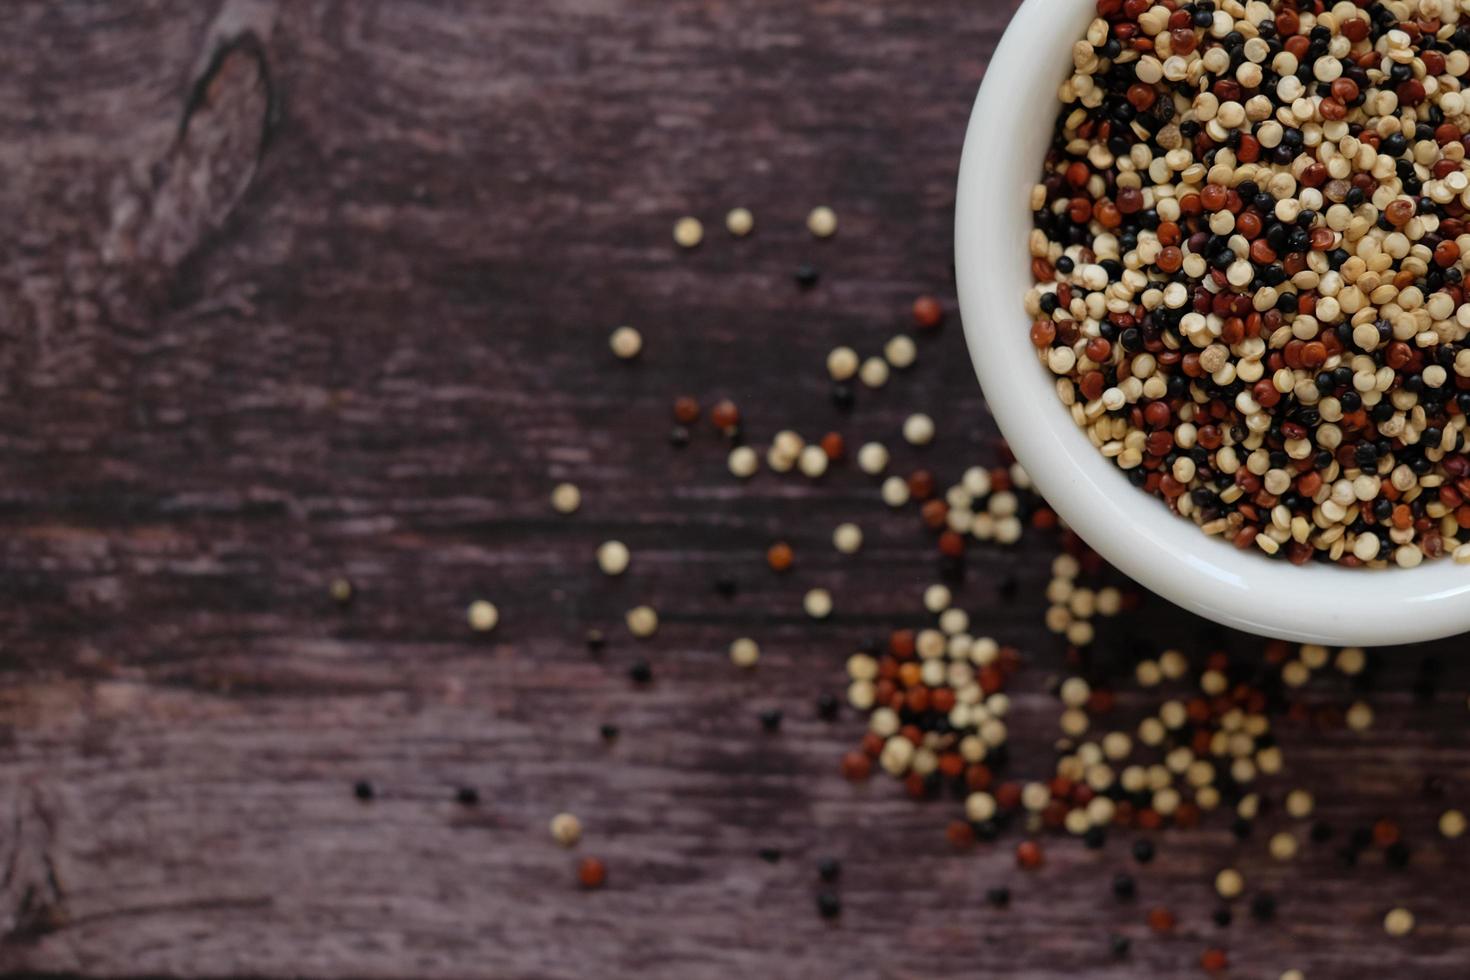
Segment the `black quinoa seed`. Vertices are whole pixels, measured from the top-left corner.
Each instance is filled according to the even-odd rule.
[[[835,882],[841,875],[841,864],[835,857],[824,857],[817,863],[817,871],[821,880],[827,882]]]
[[[364,802],[373,800],[377,794],[371,781],[361,780],[354,783],[354,794],[357,799]]]
[[[783,853],[780,848],[770,847],[762,847],[757,851],[757,855],[761,860],[772,864],[777,863],[783,858]]]
[[[819,914],[826,919],[833,919],[839,916],[841,912],[841,900],[834,892],[824,890],[818,893],[816,899]]]
[[[456,801],[463,806],[474,806],[478,804],[480,799],[478,791],[472,787],[459,787],[455,795]]]
[[[824,692],[818,696],[816,704],[818,717],[825,721],[832,721],[837,719],[840,711],[840,702],[838,698],[829,692]]]
[[[1152,842],[1146,839],[1140,839],[1135,841],[1132,847],[1132,853],[1135,860],[1139,863],[1146,864],[1152,861],[1155,855],[1155,848]]]

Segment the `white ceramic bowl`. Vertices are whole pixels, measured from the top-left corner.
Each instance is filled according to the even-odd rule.
[[[1470,568],[1445,557],[1411,569],[1365,570],[1315,564],[1297,567],[1203,534],[1192,521],[1172,515],[1161,501],[1136,488],[1093,447],[1055,396],[1054,381],[1031,346],[1023,299],[1030,286],[1030,190],[1038,178],[1058,110],[1056,90],[1071,68],[1070,50],[1096,11],[1095,0],[1026,0],[1013,19],[992,60],[972,115],[959,174],[956,213],[956,270],[966,338],[990,409],[1014,453],[1056,512],[1096,551],[1131,578],[1174,603],[1226,625],[1268,636],[1338,645],[1384,645],[1424,640],[1470,630]]]

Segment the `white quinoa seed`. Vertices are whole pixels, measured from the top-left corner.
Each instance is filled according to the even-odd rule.
[[[830,377],[835,381],[846,381],[852,378],[857,373],[860,363],[859,355],[850,347],[840,346],[830,351],[827,357],[826,366]]]
[[[1415,918],[1412,912],[1402,907],[1395,907],[1387,912],[1383,921],[1384,930],[1389,935],[1396,938],[1405,936],[1411,933],[1415,927]]]
[[[738,446],[730,451],[727,461],[729,471],[738,478],[747,479],[755,474],[759,465],[759,460],[755,450],[748,446]]]
[[[863,542],[863,534],[861,529],[858,525],[849,522],[838,525],[833,534],[834,547],[843,554],[855,554],[861,549]]]
[[[1467,829],[1467,818],[1461,810],[1451,809],[1443,812],[1440,816],[1438,822],[1438,829],[1441,835],[1448,839],[1455,839],[1461,837]]]
[[[808,591],[803,598],[803,608],[807,615],[814,619],[822,620],[828,618],[833,610],[833,600],[827,589],[815,588]]]
[[[970,625],[969,615],[963,610],[956,607],[952,607],[940,613],[939,624],[941,632],[949,636],[963,635]]]
[[[755,641],[747,637],[741,637],[733,641],[729,649],[729,655],[731,660],[737,667],[750,668],[755,666],[760,656],[760,649]]]
[[[659,626],[658,615],[652,607],[645,605],[640,605],[628,611],[625,616],[625,622],[631,634],[640,639],[652,637],[657,631]]]
[[[676,221],[673,231],[674,240],[681,248],[692,249],[696,247],[702,242],[704,235],[703,225],[698,219],[690,216],[685,216]]]
[[[488,632],[495,629],[499,621],[499,613],[497,607],[487,600],[477,599],[470,604],[467,611],[467,618],[471,629],[477,632]]]
[[[935,434],[935,428],[933,420],[927,415],[922,413],[916,413],[908,416],[903,425],[903,438],[912,445],[919,446],[927,445],[932,442]]]
[[[737,207],[732,209],[727,213],[725,222],[728,232],[735,237],[743,237],[751,233],[754,227],[754,217],[751,211],[743,207]]]
[[[1232,868],[1227,868],[1220,871],[1215,878],[1215,890],[1220,897],[1228,900],[1239,896],[1244,891],[1244,880],[1240,872]]]
[[[601,571],[608,576],[619,576],[625,572],[630,562],[631,554],[626,545],[620,541],[610,539],[599,546],[596,553],[596,561]]]
[[[1298,849],[1297,839],[1290,832],[1282,831],[1273,835],[1268,842],[1268,849],[1271,856],[1278,861],[1288,861],[1296,856]]]
[[[857,462],[860,470],[867,475],[874,476],[882,474],[887,468],[890,458],[888,450],[879,442],[868,442],[861,446],[857,455]]]
[[[582,835],[582,826],[580,821],[575,815],[565,812],[554,815],[550,822],[550,833],[554,840],[561,845],[568,848],[575,846],[580,840]]]
[[[1285,806],[1288,815],[1297,819],[1302,819],[1311,815],[1314,809],[1315,802],[1311,793],[1303,789],[1296,789],[1289,792],[1286,797]]]
[[[883,387],[888,381],[890,374],[889,364],[881,357],[870,357],[863,361],[859,369],[858,376],[861,382],[866,386],[874,389]]]
[[[565,482],[556,485],[553,489],[550,498],[553,509],[558,513],[565,515],[569,515],[576,512],[580,507],[581,501],[581,494],[579,488],[574,484]]]
[[[884,357],[893,368],[901,370],[907,369],[915,363],[917,356],[917,348],[912,338],[904,334],[899,334],[889,339],[884,348]]]
[[[1344,716],[1348,727],[1355,731],[1362,732],[1371,728],[1374,720],[1374,714],[1371,708],[1366,702],[1358,701],[1351,705]]]
[[[629,360],[638,356],[642,349],[643,343],[641,335],[636,329],[630,326],[619,326],[611,333],[609,341],[610,347],[614,354],[620,359]]]
[[[803,448],[798,456],[797,465],[803,475],[811,479],[816,479],[824,475],[828,469],[829,459],[826,453],[819,445],[808,445]]]
[[[807,226],[811,234],[819,238],[828,238],[835,234],[838,224],[837,217],[834,211],[828,206],[819,206],[812,209],[807,218]]]
[[[936,583],[926,588],[923,594],[923,606],[931,613],[938,615],[951,605],[952,599],[951,590],[945,585]]]
[[[329,595],[336,603],[347,603],[353,596],[354,590],[350,581],[345,578],[339,577],[332,580],[329,585]]]
[[[881,487],[881,496],[885,504],[894,508],[901,507],[909,501],[910,493],[907,482],[899,476],[889,476],[883,483]]]
[[[984,792],[976,792],[968,795],[965,801],[965,808],[966,818],[973,822],[981,822],[991,819],[997,811],[997,803],[991,794]]]

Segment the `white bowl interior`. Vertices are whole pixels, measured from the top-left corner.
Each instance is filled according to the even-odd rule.
[[[971,118],[959,175],[956,212],[956,268],[965,335],[990,409],[1017,458],[1065,522],[1117,569],[1170,601],[1223,624],[1262,635],[1338,645],[1385,645],[1437,638],[1470,629],[1470,568],[1445,557],[1411,569],[1365,570],[1318,564],[1295,566],[1203,534],[1193,522],[1173,515],[1161,501],[1132,486],[1120,470],[1096,450],[1056,397],[1053,378],[1032,347],[1022,299],[1032,284],[1027,240],[1031,227],[1029,193],[1038,178],[1058,110],[1056,90],[1070,69],[1070,49],[1095,14],[1095,0],[1025,0],[992,58]]]

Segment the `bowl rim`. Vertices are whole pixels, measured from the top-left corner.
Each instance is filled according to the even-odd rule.
[[[1053,129],[1057,86],[1065,77],[1065,60],[1095,14],[1095,0],[1025,0],[1010,22],[988,66],[969,121],[958,177],[955,217],[955,270],[964,334],[989,410],[1020,464],[1066,524],[1111,564],[1140,584],[1176,604],[1222,624],[1261,635],[1336,645],[1390,645],[1438,638],[1470,629],[1470,568],[1445,557],[1408,569],[1367,570],[1320,564],[1293,566],[1207,535],[1128,482],[1121,471],[1097,451],[1058,400],[1052,378],[1030,344],[1022,298],[1031,281],[1027,239],[1032,226],[1028,200]],[[1057,72],[1023,86],[1045,64],[1057,64]]]

